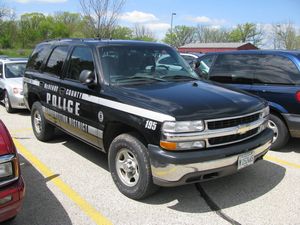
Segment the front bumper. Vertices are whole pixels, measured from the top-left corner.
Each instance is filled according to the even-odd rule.
[[[281,114],[284,116],[285,120],[287,123],[290,133],[291,136],[296,138],[300,138],[300,115],[294,114]]]
[[[12,94],[9,97],[10,103],[12,108],[17,109],[24,109],[26,108],[24,100],[24,96],[19,94],[16,95]]]
[[[206,150],[201,150],[186,152],[169,152],[161,149],[160,147],[153,145],[148,145],[151,161],[151,166],[154,183],[160,186],[175,186],[207,180],[231,174],[237,171],[237,163],[239,155],[246,152],[253,151],[255,162],[263,157],[270,148],[273,136],[273,132],[269,129],[266,129],[265,131],[250,139],[237,144],[234,144],[224,147],[211,148]]]

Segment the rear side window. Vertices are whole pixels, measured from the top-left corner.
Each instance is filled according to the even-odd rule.
[[[225,55],[219,55],[210,73],[210,79],[222,83],[226,83],[247,84],[251,84],[253,81],[255,68],[257,64],[257,55],[247,55],[231,54]]]
[[[256,71],[255,78],[255,82],[257,83],[268,84],[281,84],[285,85],[292,84],[300,84],[300,74],[297,67],[296,66],[290,59],[282,56],[270,55],[261,55],[258,59],[258,65],[259,65]]]
[[[87,70],[94,71],[94,64],[93,60],[92,53],[91,49],[87,47],[75,47],[71,55],[69,69],[66,78],[68,78],[74,80],[79,80],[80,73],[84,70]]]
[[[31,55],[27,64],[27,69],[32,70],[39,70],[44,60],[48,55],[50,51],[50,45],[40,45],[36,47]]]
[[[3,76],[3,65],[4,64],[0,63],[0,78],[4,77]]]
[[[62,71],[63,64],[67,56],[68,51],[68,47],[66,46],[59,46],[54,49],[51,54],[43,71],[54,75],[59,76]]]

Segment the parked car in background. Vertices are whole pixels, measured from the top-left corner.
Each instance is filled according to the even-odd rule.
[[[25,187],[23,179],[21,175],[20,167],[17,150],[7,129],[2,121],[0,119],[0,223],[7,220],[15,217],[19,211],[20,211],[25,193]]]
[[[27,61],[27,59],[23,58],[4,58],[0,60],[0,100],[4,101],[5,108],[8,113],[14,112],[14,109],[22,109],[26,108],[24,103],[23,92],[23,77]]]
[[[199,58],[199,67],[201,77],[214,81],[232,86],[249,92],[259,96],[265,99],[269,102],[271,113],[268,127],[272,128],[275,134],[273,141],[272,148],[277,149],[283,147],[287,142],[290,136],[300,138],[300,51],[278,51],[256,50],[249,51],[221,52],[213,53],[209,53]]]
[[[190,64],[191,64],[196,61],[205,54],[199,53],[180,53],[181,56]]]

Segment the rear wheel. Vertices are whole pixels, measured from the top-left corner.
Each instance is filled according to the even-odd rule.
[[[43,141],[47,141],[53,138],[54,134],[55,127],[47,122],[44,116],[41,103],[39,102],[35,102],[32,106],[31,113],[31,117],[32,127],[35,135],[38,140]]]
[[[4,102],[5,108],[8,113],[13,113],[14,111],[14,110],[11,106],[10,100],[7,92],[5,90],[4,97]]]
[[[120,192],[130,198],[138,200],[146,197],[150,195],[155,192],[158,188],[153,182],[148,151],[144,144],[139,140],[131,134],[121,134],[114,139],[110,146],[108,155],[110,172],[113,179]]]
[[[270,114],[270,117],[268,123],[268,127],[272,129],[274,133],[273,142],[271,148],[272,149],[276,150],[281,148],[285,146],[289,139],[289,133],[287,128],[284,122],[277,116],[273,114]]]

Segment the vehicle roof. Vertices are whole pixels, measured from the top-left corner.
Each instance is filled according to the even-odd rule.
[[[199,57],[205,55],[202,53],[188,52],[182,52],[179,54],[186,55],[193,55]]]
[[[72,38],[68,39],[61,39],[47,40],[39,44],[54,44],[52,45],[66,44],[73,45],[84,44],[92,46],[99,46],[118,45],[122,45],[127,46],[125,45],[146,46],[164,46],[171,47],[168,45],[160,43],[143,41],[137,40],[119,40],[101,39],[97,39],[89,38],[83,39],[75,38]]]
[[[262,54],[283,55],[291,55],[298,56],[300,55],[300,51],[298,50],[264,50],[235,50],[237,51],[233,51],[215,52],[211,52],[205,54],[207,55],[216,54],[220,55],[223,54]]]
[[[0,57],[0,62],[4,63],[2,64],[18,63],[27,63],[28,59],[26,58],[7,58],[1,59]]]

